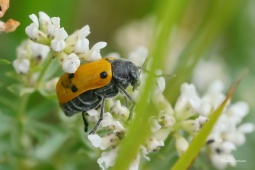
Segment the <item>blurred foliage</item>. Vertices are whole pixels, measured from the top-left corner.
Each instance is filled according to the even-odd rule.
[[[18,86],[11,86],[18,83],[18,78],[13,76],[14,68],[7,62],[16,59],[16,49],[23,39],[27,38],[24,30],[31,22],[28,16],[33,13],[37,14],[41,10],[52,16],[59,16],[61,20],[61,25],[70,33],[86,24],[90,25],[92,33],[89,37],[91,44],[100,41],[106,41],[109,45],[102,51],[103,55],[113,51],[122,53],[123,49],[119,48],[114,41],[116,31],[133,20],[141,20],[147,16],[155,14],[157,1],[149,0],[119,0],[96,0],[92,1],[86,0],[49,0],[39,1],[24,0],[20,1],[11,1],[9,10],[1,20],[5,21],[10,17],[22,23],[14,33],[0,35],[0,75],[0,169],[47,169],[51,170],[58,169],[64,170],[79,169],[100,169],[96,162],[100,154],[98,150],[94,149],[88,141],[87,136],[83,131],[81,115],[77,115],[71,118],[66,118],[59,109],[56,98],[47,98],[36,92],[31,95],[20,96],[13,90],[19,90]],[[189,2],[182,15],[177,18],[176,26],[189,32],[188,39],[183,45],[186,49],[175,68],[181,70],[180,74],[184,75],[176,85],[171,87],[173,80],[169,80],[166,92],[169,98],[173,97],[172,92],[178,93],[180,83],[191,80],[192,69],[188,72],[181,67],[184,60],[190,57],[190,51],[195,46],[199,58],[211,59],[220,56],[227,65],[228,74],[232,80],[240,73],[243,68],[248,68],[250,72],[240,86],[233,100],[243,100],[249,102],[251,114],[246,117],[245,121],[255,122],[254,86],[255,80],[255,50],[255,33],[255,14],[254,10],[255,4],[254,0],[244,0],[239,3],[231,16],[224,21],[224,17],[231,7],[227,1],[194,0]],[[169,169],[177,159],[176,153],[172,153],[174,144],[170,136],[165,143],[166,147],[162,148],[160,152],[150,154],[151,161],[143,164],[144,169]],[[246,160],[246,163],[238,163],[236,167],[227,169],[251,169],[255,166],[255,162],[251,159],[255,157],[254,149],[255,135],[248,135],[246,144],[238,148],[234,154],[237,159]],[[199,158],[194,164],[194,168],[213,169],[205,156],[199,154]],[[201,33],[205,27],[215,31],[208,37],[208,34],[203,35],[206,39],[211,37],[210,41],[199,41]],[[220,9],[221,13],[214,12],[214,7]],[[173,38],[169,44],[174,44],[177,40]],[[220,30],[216,29],[217,23]],[[160,55],[166,55],[163,51]],[[163,50],[168,49],[165,45]],[[159,48],[160,44],[154,46]]]

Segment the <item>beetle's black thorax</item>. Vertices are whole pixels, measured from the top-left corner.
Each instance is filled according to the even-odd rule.
[[[122,86],[125,90],[127,86],[131,84],[132,86],[136,86],[139,81],[139,74],[140,76],[139,70],[132,62],[125,60],[121,59],[118,59],[110,61],[112,66],[112,74],[113,78],[116,82],[117,84],[121,86]]]

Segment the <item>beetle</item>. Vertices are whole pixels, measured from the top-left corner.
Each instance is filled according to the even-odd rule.
[[[94,134],[103,119],[104,107],[106,98],[114,97],[120,92],[124,93],[129,100],[130,100],[132,104],[130,114],[131,116],[136,103],[126,90],[126,89],[130,84],[135,90],[140,84],[140,68],[136,66],[130,61],[122,59],[108,58],[104,58],[99,60],[83,64],[84,65],[79,66],[75,73],[66,73],[60,77],[57,83],[56,87],[56,91],[59,103],[66,116],[71,116],[77,113],[82,112],[82,116],[84,124],[84,131],[87,132],[88,130],[88,123],[85,116],[86,112],[89,110],[101,107],[100,112],[100,116],[98,121],[91,132],[88,134]]]

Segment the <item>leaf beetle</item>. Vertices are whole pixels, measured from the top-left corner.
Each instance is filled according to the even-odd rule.
[[[61,76],[57,83],[56,87],[56,91],[59,103],[66,116],[71,116],[82,111],[82,115],[84,124],[84,131],[87,132],[88,130],[88,123],[85,116],[86,111],[96,108],[100,106],[100,116],[98,121],[95,126],[89,134],[94,134],[103,119],[105,99],[108,98],[114,97],[120,92],[124,93],[131,102],[132,103],[130,115],[134,109],[136,103],[135,102],[125,89],[130,85],[135,89],[140,85],[140,68],[136,66],[130,61],[122,59],[107,58],[103,58],[103,59],[87,63],[82,65],[77,69],[75,73],[67,73]]]

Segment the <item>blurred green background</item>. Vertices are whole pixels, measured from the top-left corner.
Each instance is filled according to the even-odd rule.
[[[22,100],[7,90],[7,86],[18,82],[6,75],[13,70],[12,65],[0,65],[0,73],[1,71],[0,81],[0,169],[99,169],[96,160],[99,154],[85,141],[87,140],[82,131],[82,123],[79,116],[70,120],[60,115],[58,105],[56,99],[47,99],[38,93],[32,94],[28,100],[28,104],[25,109],[20,102]],[[11,61],[16,58],[16,49],[22,40],[26,39],[25,29],[31,22],[28,16],[33,13],[37,15],[39,11],[43,11],[51,17],[56,16],[60,17],[61,21],[61,26],[70,34],[75,30],[80,28],[87,24],[91,27],[91,33],[88,37],[91,45],[99,41],[105,41],[109,44],[100,52],[104,55],[110,52],[118,52],[126,57],[127,56],[128,42],[126,49],[116,41],[116,35],[118,31],[126,25],[134,21],[143,23],[146,18],[155,14],[156,4],[161,3],[154,0],[107,0],[95,0],[91,1],[87,0],[38,0],[36,1],[26,0],[20,1],[11,1],[9,9],[1,20],[5,21],[10,18],[14,19],[22,23],[15,32],[7,34],[0,34],[0,57]],[[255,122],[255,105],[254,101],[255,87],[255,47],[255,1],[251,0],[244,0],[239,3],[237,10],[230,18],[229,22],[210,45],[203,54],[203,58],[207,60],[215,59],[220,59],[225,68],[227,74],[231,83],[244,68],[248,68],[249,72],[238,89],[233,101],[243,100],[250,104],[250,113],[243,121]],[[196,0],[192,0],[183,12],[183,17],[178,20],[179,29],[185,30],[186,35],[178,35],[177,38],[193,35],[196,31],[200,29],[200,22],[207,17],[205,12],[211,10],[210,5],[211,1]],[[238,148],[234,153],[237,159],[246,160],[246,163],[238,163],[236,167],[227,169],[252,169],[255,165],[253,159],[255,156],[254,150],[255,136],[254,133],[248,135],[246,144]],[[22,109],[24,109],[26,114],[21,119],[17,119],[17,115],[16,111]],[[227,11],[228,6],[221,6]],[[206,169],[213,169],[209,164]],[[158,169],[166,169],[162,165],[162,168],[158,167]],[[221,21],[220,14],[217,19]],[[124,45],[126,40],[123,35]],[[210,24],[210,19],[206,21]],[[173,68],[170,73],[174,72]]]

